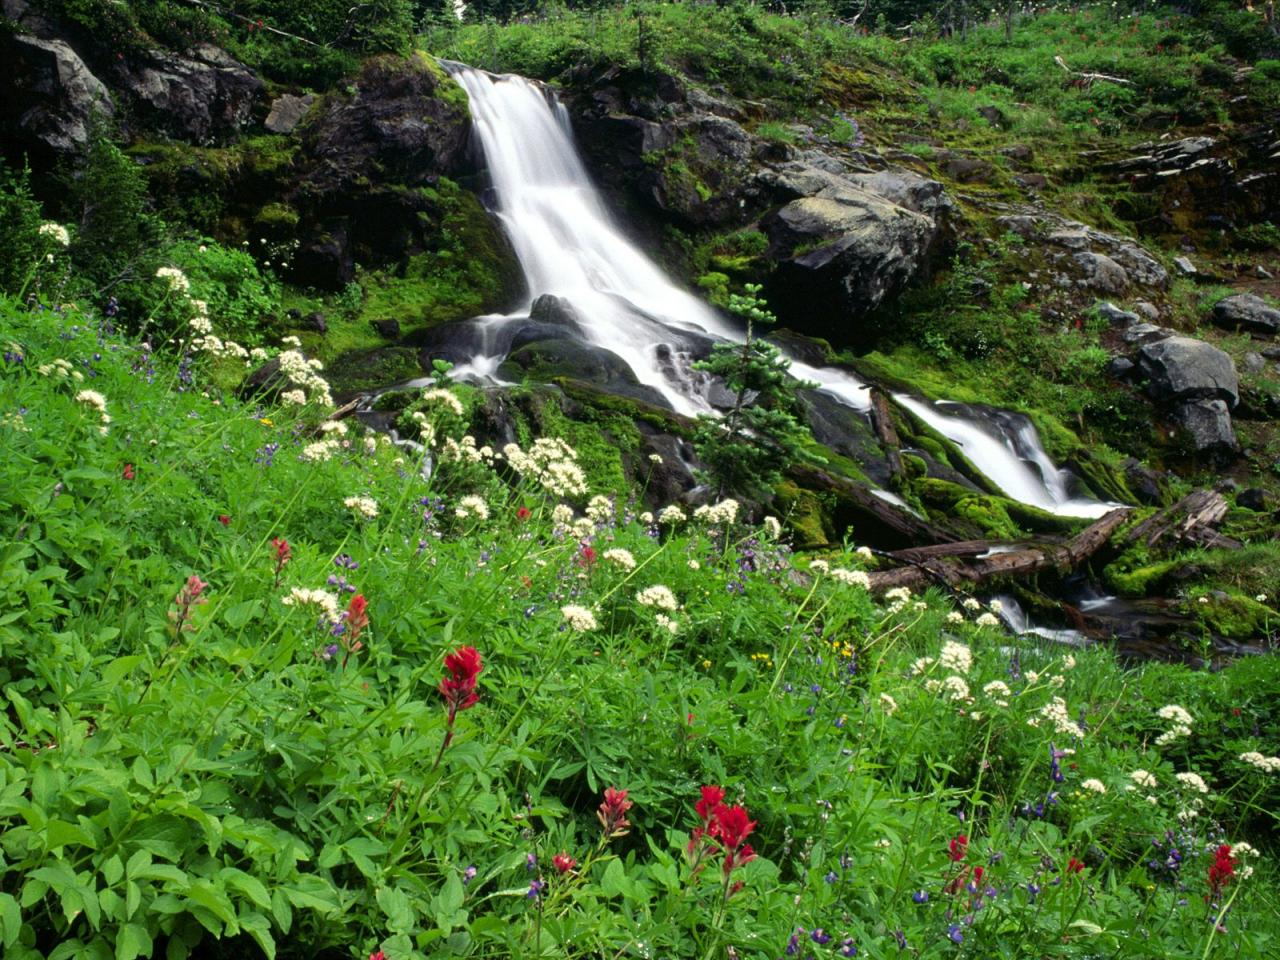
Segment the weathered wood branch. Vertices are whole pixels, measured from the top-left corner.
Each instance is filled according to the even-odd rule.
[[[900,441],[893,424],[888,398],[881,390],[873,387],[870,391],[871,409],[871,423],[887,459],[891,474],[895,477],[903,475],[903,468],[900,453]]]
[[[1004,553],[968,560],[960,560],[955,557],[933,556],[899,569],[875,572],[870,575],[872,591],[877,593],[897,587],[921,588],[932,581],[939,581],[953,587],[963,584],[976,584],[991,580],[1021,577],[1049,569],[1067,570],[1077,566],[1105,545],[1131,512],[1129,508],[1120,508],[1110,512],[1064,544],[1030,544]]]
[[[1229,546],[1238,543],[1220,535],[1216,529],[1228,512],[1229,504],[1219,492],[1208,490],[1197,490],[1187,495],[1138,524],[1125,536],[1126,545],[1142,543],[1151,548],[1167,539],[1174,545]]]
[[[1119,77],[1099,73],[1074,71],[1069,67],[1059,54],[1054,60],[1069,76],[1080,78],[1087,86],[1099,80],[1125,85],[1133,85],[1135,81]]]
[[[322,45],[297,35],[270,26],[254,18],[237,13],[214,3],[206,2],[202,0],[181,0],[181,2],[204,9],[209,10],[221,16],[238,20],[249,25],[258,30],[264,31],[315,47],[321,47]]]
[[[904,544],[932,544],[955,541],[955,537],[945,529],[916,516],[909,511],[879,498],[863,485],[812,466],[802,464],[791,467],[790,475],[799,485],[808,489],[833,493],[843,507],[901,538]]]

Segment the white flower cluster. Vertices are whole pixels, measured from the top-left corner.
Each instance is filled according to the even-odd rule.
[[[335,438],[329,438],[306,445],[299,454],[298,458],[301,463],[318,463],[328,461],[341,449],[341,442]]]
[[[782,525],[778,518],[771,516],[766,516],[763,521],[763,526],[767,536],[775,540],[780,539],[782,534]]]
[[[455,516],[460,519],[471,517],[481,521],[489,519],[490,514],[489,509],[484,499],[477,495],[469,495],[462,497],[455,511]]]
[[[1255,858],[1260,856],[1259,851],[1247,842],[1241,841],[1231,845],[1231,854],[1241,862],[1241,866],[1238,875],[1241,880],[1247,879],[1253,875],[1254,871],[1253,866],[1242,863],[1247,858]]]
[[[997,628],[1001,625],[997,616],[989,612],[984,612],[975,619],[975,624],[980,627],[989,628]]]
[[[931,657],[922,657],[916,659],[913,663],[910,672],[912,676],[918,676],[928,672],[936,661]]]
[[[348,428],[346,424],[340,421],[326,420],[319,425],[318,429],[320,433],[327,435],[333,433],[340,437],[346,436],[348,432]]]
[[[939,658],[939,662],[942,668],[963,675],[967,675],[972,667],[972,653],[969,647],[954,641],[948,641],[943,645]]]
[[[1066,702],[1060,697],[1054,697],[1051,701],[1043,706],[1039,712],[1039,717],[1029,718],[1027,722],[1029,726],[1038,727],[1042,719],[1048,721],[1057,733],[1073,736],[1083,736],[1083,732],[1077,723],[1071,719]]]
[[[421,399],[431,405],[438,405],[446,408],[459,417],[464,416],[465,411],[459,398],[451,391],[445,388],[434,387],[425,389],[422,394]]]
[[[1205,794],[1209,793],[1209,789],[1206,783],[1201,776],[1193,772],[1182,772],[1175,774],[1175,778],[1184,788],[1201,794]]]
[[[735,522],[739,509],[739,503],[731,498],[712,505],[704,505],[697,508],[694,512],[694,518],[710,524],[731,524]]]
[[[190,288],[189,280],[183,271],[174,267],[160,267],[155,274],[156,278],[163,279],[167,281],[170,292],[186,294]]]
[[[851,570],[843,568],[834,568],[830,572],[832,578],[839,583],[849,586],[856,586],[866,590],[870,590],[871,584],[868,574],[859,570]]]
[[[41,376],[68,377],[81,383],[84,379],[83,373],[74,369],[70,361],[63,358],[57,358],[52,361],[38,366],[37,371]]]
[[[294,587],[281,601],[285,606],[306,605],[319,606],[329,620],[335,622],[339,619],[339,600],[335,595],[322,589],[311,589]]]
[[[981,605],[979,601],[972,597],[967,597],[962,602],[962,606],[966,611],[975,612],[981,609]]]
[[[673,618],[669,617],[665,614],[660,613],[655,615],[655,623],[662,629],[673,635],[678,634],[680,627],[679,622]]]
[[[683,510],[676,504],[672,504],[663,508],[658,514],[657,519],[660,524],[666,524],[675,525],[686,521],[687,517]]]
[[[496,456],[492,448],[488,445],[477,447],[476,441],[473,436],[467,435],[459,442],[450,437],[445,439],[441,449],[441,462],[460,462],[478,464],[492,464]],[[424,429],[424,438],[426,433]]]
[[[651,606],[668,611],[676,611],[679,607],[678,600],[668,587],[658,584],[646,588],[636,594],[636,601],[644,606]]]
[[[1251,751],[1240,754],[1239,759],[1267,773],[1280,773],[1280,757],[1274,756],[1268,757],[1257,751]]]
[[[565,497],[586,495],[587,483],[585,475],[577,463],[577,452],[563,440],[556,438],[538,438],[527,453],[516,443],[507,444],[501,452],[513,469],[523,477],[539,483],[552,495]]]
[[[611,498],[601,495],[596,495],[591,498],[585,510],[587,517],[598,524],[606,524],[614,518],[615,507]]]
[[[1176,704],[1169,704],[1157,710],[1157,717],[1171,722],[1171,727],[1155,739],[1156,746],[1163,746],[1190,735],[1193,719],[1187,710]]]
[[[305,391],[298,389],[283,391],[280,395],[281,402],[287,405],[298,406],[304,405],[307,401]]]
[[[77,393],[75,398],[78,402],[86,404],[98,411],[100,419],[99,433],[103,435],[107,434],[111,418],[107,412],[106,405],[106,398],[99,392],[86,389]]]
[[[1098,779],[1091,778],[1084,780],[1081,784],[1081,788],[1099,794],[1105,794],[1107,790],[1106,786]]]
[[[945,622],[949,624],[959,624],[964,622],[964,615],[957,611],[950,611],[945,618]]]
[[[296,348],[297,338],[286,338],[286,344],[292,343],[295,348],[283,351],[278,355],[279,369],[294,388],[310,392],[310,399],[322,406],[333,406],[329,385],[319,374],[324,365],[317,359],[308,359]]]
[[[613,548],[608,550],[603,554],[603,558],[608,561],[627,571],[633,570],[636,566],[636,562],[633,556],[628,550],[621,548]]]
[[[344,499],[344,505],[358,515],[368,519],[377,518],[379,511],[378,504],[374,499],[360,496],[352,496]]]
[[[566,526],[574,522],[574,513],[573,508],[566,504],[560,503],[552,511],[552,517],[553,523],[559,526]]]
[[[897,711],[898,705],[895,699],[889,693],[885,692],[879,695],[878,701],[882,709],[886,714],[891,715]]]
[[[55,222],[45,222],[40,227],[38,231],[39,235],[53,240],[56,243],[64,248],[70,246],[70,237],[69,233],[65,227]]]
[[[1130,774],[1130,778],[1138,788],[1154,789],[1158,784],[1156,777],[1148,771],[1144,769],[1139,769],[1134,771]]]
[[[234,341],[224,340],[212,334],[207,335],[193,339],[191,344],[194,349],[219,357],[231,357],[247,361],[250,355],[248,350]],[[192,320],[193,327],[196,321]]]
[[[991,698],[996,705],[1002,707],[1008,707],[1009,703],[1008,699],[1012,694],[1010,689],[1003,681],[995,680],[988,683],[982,688],[984,694]]]
[[[565,621],[571,629],[581,632],[588,631],[597,628],[597,622],[594,615],[590,609],[576,605],[565,605],[560,608]]]

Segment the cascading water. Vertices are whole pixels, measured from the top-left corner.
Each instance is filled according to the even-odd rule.
[[[490,379],[505,357],[494,331],[506,323],[526,320],[536,298],[549,293],[571,303],[583,338],[625,360],[640,383],[657,391],[675,411],[687,414],[709,411],[705,379],[691,369],[689,343],[711,339],[739,341],[741,336],[710,307],[676,285],[617,229],[589,178],[574,145],[567,111],[546,88],[518,76],[494,76],[461,64],[445,62],[444,66],[468,94],[475,128],[494,187],[497,211],[521,265],[528,294],[522,310],[509,315],[481,318],[486,346],[454,373]],[[1060,470],[1050,462],[1028,422],[1018,441],[998,437],[972,422],[941,414],[917,400],[899,396],[898,401],[962,447],[972,463],[1012,498],[1064,515],[1093,517],[1106,512],[1110,505],[1069,497]],[[865,412],[870,408],[868,386],[843,370],[810,366],[792,358],[791,371],[854,410]]]

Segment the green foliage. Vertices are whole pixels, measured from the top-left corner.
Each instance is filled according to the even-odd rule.
[[[40,260],[53,245],[42,239],[39,232],[42,221],[40,204],[31,193],[30,170],[25,167],[19,171],[12,171],[0,161],[0,225],[0,291],[19,295],[29,281]]]
[[[138,282],[154,273],[154,247],[164,232],[164,224],[151,210],[146,181],[138,166],[100,130],[80,155],[62,169],[63,206],[67,220],[76,226],[71,255],[80,276],[89,282],[96,292],[117,291],[121,299],[131,296],[140,296]]]
[[[766,497],[791,464],[801,459],[807,434],[793,413],[795,384],[788,376],[790,363],[775,345],[754,335],[755,324],[772,324],[776,319],[759,296],[760,285],[747,283],[744,293],[729,295],[727,309],[747,320],[746,336],[741,344],[716,343],[709,359],[694,366],[720,379],[734,396],[734,406],[721,418],[702,415],[693,442],[712,482],[718,487],[718,497],[730,492],[753,498]]]
[[[188,390],[162,360],[149,377],[138,347],[74,312],[65,318],[0,299],[0,332],[23,347],[0,379],[6,452],[0,460],[0,684],[6,704],[0,760],[0,937],[6,957],[367,956],[379,948],[396,960],[463,952],[487,956],[622,956],[642,940],[656,956],[780,956],[797,928],[820,929],[872,956],[897,956],[897,934],[927,958],[956,954],[941,913],[971,906],[953,880],[979,864],[996,892],[961,930],[973,956],[1047,956],[1069,945],[1115,957],[1204,956],[1228,938],[1233,956],[1265,958],[1277,934],[1276,777],[1241,758],[1280,740],[1280,660],[1259,656],[1210,674],[1167,665],[1123,670],[1105,647],[1071,651],[1008,637],[936,592],[877,600],[857,583],[858,556],[839,550],[826,570],[798,563],[778,535],[725,517],[663,522],[659,537],[618,498],[558,497],[507,467],[423,457],[352,433],[327,461],[299,457],[315,441],[317,411],[249,406]],[[719,850],[688,859],[701,784],[719,784],[749,812],[754,859],[726,872]],[[444,656],[465,643],[479,648],[478,702],[451,718],[437,690]],[[1244,841],[1222,935],[1206,919],[1208,849]],[[294,590],[330,589],[347,605],[346,581],[368,601],[359,647]],[[454,386],[462,415],[438,397],[424,407],[442,430],[465,429],[484,396]],[[75,396],[83,385],[37,368],[58,359],[92,372],[112,422]],[[595,813],[607,786],[628,790],[627,834],[604,837]],[[1167,831],[1177,831],[1181,873],[1147,867]],[[1169,703],[1191,713],[1189,731],[1157,746]],[[591,607],[595,628],[577,632],[559,607]],[[548,515],[562,500],[592,512],[569,525]],[[342,501],[357,494],[377,501],[376,517],[354,514]],[[1075,750],[1053,780],[1049,745]],[[1205,778],[1207,794],[1174,778],[1187,771]],[[488,518],[458,508],[483,495]],[[1139,768],[1158,786],[1129,791]],[[561,873],[551,859],[561,853],[577,861]],[[289,540],[287,564],[271,541]]]
[[[191,240],[174,243],[164,248],[162,258],[185,273],[190,282],[190,296],[208,303],[208,312],[224,335],[251,345],[259,343],[278,319],[280,288],[278,281],[261,273],[254,258],[246,251],[226,248],[211,240]]]

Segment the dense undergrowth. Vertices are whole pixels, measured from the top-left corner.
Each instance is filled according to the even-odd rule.
[[[1109,650],[1011,644],[981,604],[939,594],[870,597],[858,572],[874,561],[852,550],[815,563],[791,553],[785,523],[753,523],[728,503],[689,517],[647,514],[636,494],[579,474],[574,451],[550,438],[495,453],[468,447],[464,435],[476,391],[434,388],[415,405],[424,451],[325,421],[322,404],[243,403],[219,390],[204,357],[177,366],[113,331],[111,319],[71,308],[29,308],[1,302],[0,642],[3,646],[0,939],[11,957],[266,956],[635,956],[1270,956],[1277,931],[1276,879],[1280,660],[1253,657],[1212,675],[1161,664],[1122,670]]]

